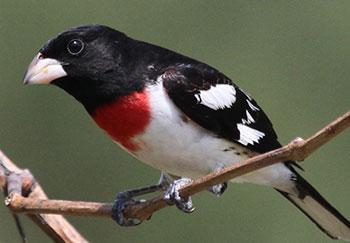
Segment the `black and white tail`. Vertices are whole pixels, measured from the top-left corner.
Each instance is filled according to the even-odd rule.
[[[334,239],[340,239],[350,241],[350,222],[342,215],[315,190],[307,181],[294,171],[296,175],[295,181],[297,190],[299,193],[299,195],[291,194],[277,189],[278,193],[279,192],[290,201],[297,207],[311,220],[324,232],[330,237]]]

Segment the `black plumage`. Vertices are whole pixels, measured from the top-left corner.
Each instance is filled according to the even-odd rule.
[[[71,29],[60,34],[42,47],[39,54],[33,60],[25,77],[25,83],[51,83],[62,88],[82,103],[89,113],[93,116],[96,110],[105,105],[115,102],[131,94],[142,93],[146,96],[150,86],[163,85],[167,95],[179,110],[176,114],[192,120],[196,126],[190,127],[193,131],[197,125],[203,128],[203,134],[216,134],[212,139],[219,140],[221,144],[229,144],[228,148],[220,148],[220,161],[233,147],[227,141],[234,142],[247,150],[241,153],[263,153],[280,147],[277,137],[271,122],[258,104],[227,77],[216,69],[208,65],[170,50],[130,38],[124,34],[109,27],[100,25],[87,25]],[[317,192],[308,182],[299,175],[293,167],[296,163],[292,161],[288,161],[281,166],[265,168],[271,170],[267,177],[262,179],[269,181],[271,175],[281,183],[283,185],[271,184],[273,186],[300,209],[325,232],[332,238],[350,239],[350,223]],[[43,71],[39,67],[45,64],[57,65],[48,71],[49,66]],[[109,124],[113,116],[102,120]],[[193,153],[200,153],[205,150],[201,148]],[[38,73],[42,75],[42,79],[35,78]],[[166,137],[164,142],[171,141],[171,137]],[[137,107],[141,110],[149,111],[143,107]],[[144,120],[150,123],[153,118]],[[237,152],[238,161],[241,154]],[[159,134],[152,134],[152,138]]]

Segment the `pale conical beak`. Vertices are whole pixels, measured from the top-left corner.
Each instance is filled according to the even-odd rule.
[[[56,60],[57,59],[47,58],[43,58],[42,54],[39,52],[34,58],[28,67],[23,80],[24,84],[48,84],[52,81],[62,77],[67,76],[67,74],[63,68],[62,63]]]

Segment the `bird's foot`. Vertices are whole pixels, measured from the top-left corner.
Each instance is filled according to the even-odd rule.
[[[227,182],[223,182],[225,183],[215,185],[208,188],[208,191],[219,197],[220,196],[226,191],[227,187]]]
[[[170,205],[171,204],[176,203],[174,204],[178,207],[177,208],[186,213],[191,213],[195,210],[194,209],[191,197],[184,198],[180,196],[179,191],[179,189],[188,184],[192,183],[192,180],[188,178],[182,178],[172,182],[164,194],[164,199],[168,201]]]
[[[140,203],[143,201],[141,200],[137,200],[133,199],[131,193],[130,195],[129,191],[123,191],[125,192],[120,192],[118,193],[115,201],[112,208],[112,219],[117,222],[120,226],[134,226],[139,225],[142,221],[138,219],[134,218],[125,218],[123,210],[128,206],[135,205]]]
[[[112,218],[115,222],[121,226],[134,226],[139,225],[142,221],[136,218],[126,218],[124,215],[124,209],[129,206],[136,205],[140,203],[145,202],[145,200],[136,200],[132,198],[134,197],[161,190],[163,186],[160,184],[151,186],[137,189],[126,191],[120,192],[118,193],[113,205],[112,210]]]

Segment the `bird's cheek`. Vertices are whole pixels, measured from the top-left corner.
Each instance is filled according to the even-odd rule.
[[[28,67],[28,68],[24,76],[24,81],[23,79],[24,84],[48,84],[57,79],[68,75],[67,74],[66,72],[63,68],[61,62],[55,59],[49,58],[43,58],[42,54],[38,53],[34,58]]]

